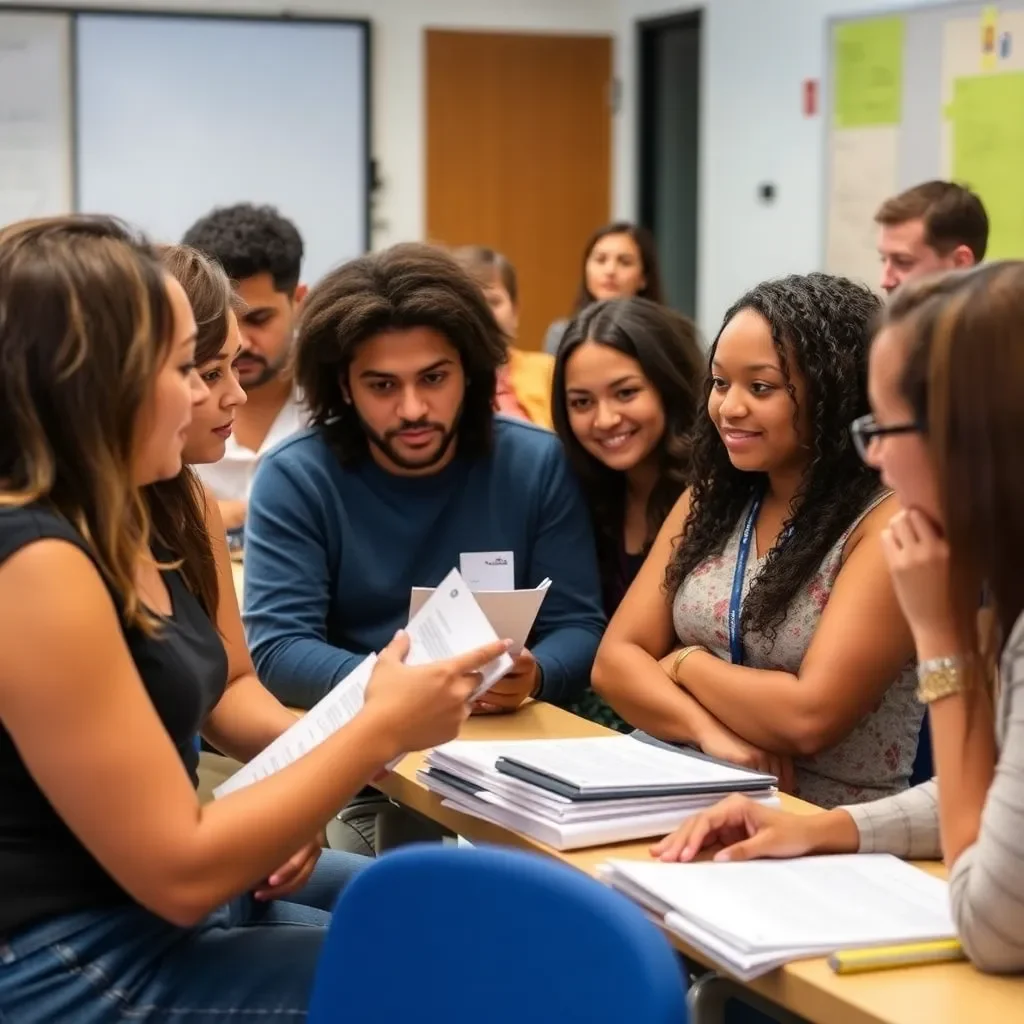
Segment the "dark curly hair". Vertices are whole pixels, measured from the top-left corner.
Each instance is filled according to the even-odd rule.
[[[302,305],[295,355],[295,381],[303,393],[314,425],[319,426],[342,463],[365,455],[368,441],[355,408],[345,400],[343,385],[356,350],[365,341],[382,332],[419,327],[434,328],[458,350],[466,381],[459,428],[459,452],[471,456],[489,453],[493,429],[493,407],[498,370],[507,357],[506,341],[477,282],[448,253],[434,246],[407,242],[358,258],[331,271],[312,289]]]
[[[303,241],[295,225],[271,206],[257,206],[250,203],[216,209],[192,225],[181,241],[218,261],[233,281],[241,281],[261,273],[270,273],[276,291],[291,295],[300,281]]]
[[[816,273],[804,276],[794,275],[760,284],[741,298],[725,315],[722,330],[741,310],[754,310],[768,322],[791,397],[795,394],[791,379],[798,372],[805,382],[811,458],[783,529],[792,528],[796,541],[775,546],[752,585],[742,611],[741,632],[758,632],[772,643],[793,598],[812,577],[831,548],[879,490],[879,476],[858,457],[848,428],[853,420],[867,412],[867,357],[872,327],[881,309],[881,302],[868,288],[839,277]],[[693,441],[693,484],[690,512],[665,577],[665,591],[670,600],[682,582],[703,560],[722,552],[746,505],[766,484],[766,475],[735,469],[709,415],[699,417]],[[709,366],[721,336],[721,330],[709,354]],[[705,400],[711,395],[710,375],[705,386]]]
[[[703,352],[695,326],[684,317],[642,297],[601,301],[591,306],[568,326],[556,356],[552,398],[552,420],[571,464],[582,485],[593,519],[603,580],[617,573],[617,554],[621,546],[626,494],[625,475],[607,466],[585,449],[571,429],[566,391],[566,369],[571,356],[584,342],[591,341],[607,346],[635,359],[659,396],[665,412],[666,426],[656,450],[660,467],[658,480],[648,500],[646,551],[688,482],[691,459],[690,434],[700,408],[701,388],[705,372]]]

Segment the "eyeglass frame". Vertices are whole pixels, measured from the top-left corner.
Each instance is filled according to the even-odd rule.
[[[863,460],[867,459],[868,452],[872,441],[879,438],[914,433],[926,433],[926,428],[922,423],[915,421],[887,426],[880,425],[876,422],[873,414],[867,414],[854,420],[849,427],[856,451]]]

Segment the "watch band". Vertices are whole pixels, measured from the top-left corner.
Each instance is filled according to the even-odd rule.
[[[963,687],[961,671],[962,663],[960,657],[948,656],[929,659],[919,664],[917,670],[918,681],[917,698],[922,704],[929,704],[962,691]]]

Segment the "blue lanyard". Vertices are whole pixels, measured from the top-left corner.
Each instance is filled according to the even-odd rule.
[[[755,525],[762,502],[761,496],[757,496],[753,501],[747,516],[740,539],[734,574],[728,618],[730,650],[731,662],[736,665],[742,665],[744,661],[744,651],[740,628],[743,584],[751,545],[753,541]]]

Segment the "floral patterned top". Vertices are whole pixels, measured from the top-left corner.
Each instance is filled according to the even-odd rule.
[[[916,699],[916,677],[913,662],[909,663],[873,711],[836,745],[813,756],[794,759],[796,796],[824,808],[872,800],[908,789],[924,709]],[[702,644],[723,660],[729,661],[728,612],[741,533],[750,507],[740,517],[721,555],[704,560],[682,583],[673,602],[673,624],[682,645]],[[773,645],[758,633],[747,633],[743,639],[747,666],[797,674],[841,568],[844,545],[862,520],[889,494],[878,493],[827,554],[815,576],[791,602],[784,622],[780,625]],[[757,558],[753,550],[747,564],[742,593],[745,597],[767,557]]]

